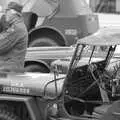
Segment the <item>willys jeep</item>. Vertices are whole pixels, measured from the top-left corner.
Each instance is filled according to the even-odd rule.
[[[57,74],[55,69],[53,73],[45,74],[47,73],[5,73],[1,72],[0,75],[0,119],[3,120],[19,120],[17,119],[24,120],[62,120],[97,120],[101,116],[103,112],[107,111],[107,108],[109,108],[109,104],[115,100],[109,100],[110,95],[105,91],[109,90],[112,94],[113,82],[111,78],[111,83],[108,79],[107,83],[104,78],[104,73],[109,76],[106,69],[112,57],[115,50],[116,46],[120,44],[119,37],[120,39],[119,30],[113,30],[103,29],[92,35],[88,37],[79,40],[77,44],[66,75],[64,74]],[[97,49],[99,49],[99,46],[107,46],[107,50],[102,54],[103,58],[99,59],[96,58],[94,59]],[[82,63],[79,62],[84,59],[88,62]],[[89,50],[86,51],[86,46],[91,46]],[[97,110],[102,113],[98,114]],[[90,53],[86,56],[85,58],[86,53]],[[103,39],[100,39],[101,37],[102,35]],[[81,65],[77,67],[79,63]],[[115,96],[115,91],[114,94]]]

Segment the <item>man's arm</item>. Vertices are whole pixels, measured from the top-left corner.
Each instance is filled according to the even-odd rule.
[[[10,28],[6,31],[1,33],[0,36],[0,54],[2,54],[6,52],[14,46],[18,39],[17,36],[17,34],[18,30],[17,32],[14,28]]]

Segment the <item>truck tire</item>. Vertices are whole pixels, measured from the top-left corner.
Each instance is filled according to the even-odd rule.
[[[30,64],[32,65],[25,66],[25,71],[28,72],[35,72],[48,73],[50,72],[49,69],[41,65],[35,64]]]
[[[34,47],[47,46],[58,46],[60,45],[56,42],[54,42],[56,41],[51,38],[47,37],[42,37],[40,38],[35,38],[29,45],[29,47]]]
[[[0,120],[20,120],[20,118],[13,113],[8,111],[4,109],[1,109],[0,107]]]

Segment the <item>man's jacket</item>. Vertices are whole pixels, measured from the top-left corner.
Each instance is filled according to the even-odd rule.
[[[26,27],[22,18],[20,15],[15,14],[9,23],[10,23],[10,26],[7,30],[2,32],[1,34],[0,32],[0,71],[3,70],[1,71],[10,72],[8,71],[13,72],[17,72],[21,71],[24,67],[24,61],[27,47],[28,37],[28,33]]]
[[[5,21],[5,16],[4,13],[0,19],[0,33],[4,31],[9,28],[9,23]]]

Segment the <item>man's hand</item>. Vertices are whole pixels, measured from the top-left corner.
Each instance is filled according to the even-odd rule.
[[[0,41],[4,40],[6,38],[13,33],[14,33],[15,29],[14,31],[14,28],[10,27],[12,28],[8,28],[7,30],[0,33]]]

